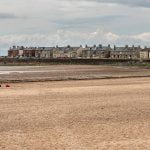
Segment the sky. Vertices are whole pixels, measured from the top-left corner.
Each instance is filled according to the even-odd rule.
[[[22,46],[20,45],[29,46],[53,46],[58,45],[63,46],[69,44],[73,46],[85,45],[86,44],[90,45],[99,44],[107,45],[108,44],[122,46],[127,44],[130,45],[139,45],[146,46],[150,47],[150,0],[0,0],[0,51],[1,49],[0,55],[11,46],[15,45]]]

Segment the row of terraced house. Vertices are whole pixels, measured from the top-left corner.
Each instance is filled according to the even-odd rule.
[[[137,47],[133,45],[134,46],[129,46],[127,45],[123,47],[119,47],[115,46],[112,48],[109,44],[108,46],[104,46],[100,44],[101,45],[88,46],[87,44],[85,47],[81,46],[77,47],[73,47],[69,45],[65,47],[58,47],[60,46],[52,47],[33,47],[15,46],[11,47],[8,51],[8,57],[11,58],[39,58],[46,59],[65,58],[69,58],[76,59],[74,58],[86,59],[90,59],[88,58],[95,59],[150,59],[150,48],[144,47],[146,48],[142,48],[139,46]]]

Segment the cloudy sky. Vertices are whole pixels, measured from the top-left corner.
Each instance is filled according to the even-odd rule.
[[[68,44],[75,45],[86,44],[86,43],[90,45],[102,43],[103,44],[109,44],[123,45],[127,44],[132,45],[145,45],[150,46],[150,0],[0,0],[0,50],[7,50],[10,46],[14,45],[37,46],[45,46],[64,45]]]

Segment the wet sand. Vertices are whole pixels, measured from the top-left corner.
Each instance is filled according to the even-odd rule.
[[[102,79],[109,78],[136,77],[150,77],[150,69],[145,69],[137,67],[128,67],[110,66],[92,65],[51,65],[47,66],[0,66],[0,83],[9,82],[26,82],[37,81],[35,82],[42,81],[47,81],[66,80],[77,80]]]
[[[119,149],[130,150],[150,150],[150,78],[131,78],[129,79],[114,79],[82,81],[68,81],[25,83],[16,83],[10,84],[11,88],[5,88],[3,83],[0,89],[0,149],[5,150],[102,150],[115,150]]]

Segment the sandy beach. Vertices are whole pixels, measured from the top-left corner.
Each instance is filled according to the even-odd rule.
[[[140,149],[149,150],[150,146],[150,78],[131,78],[129,79],[110,79],[98,80],[76,81],[61,81],[47,82],[25,83],[12,83],[10,88],[6,88],[4,83],[0,89],[0,149],[9,150],[101,150],[132,149]]]

